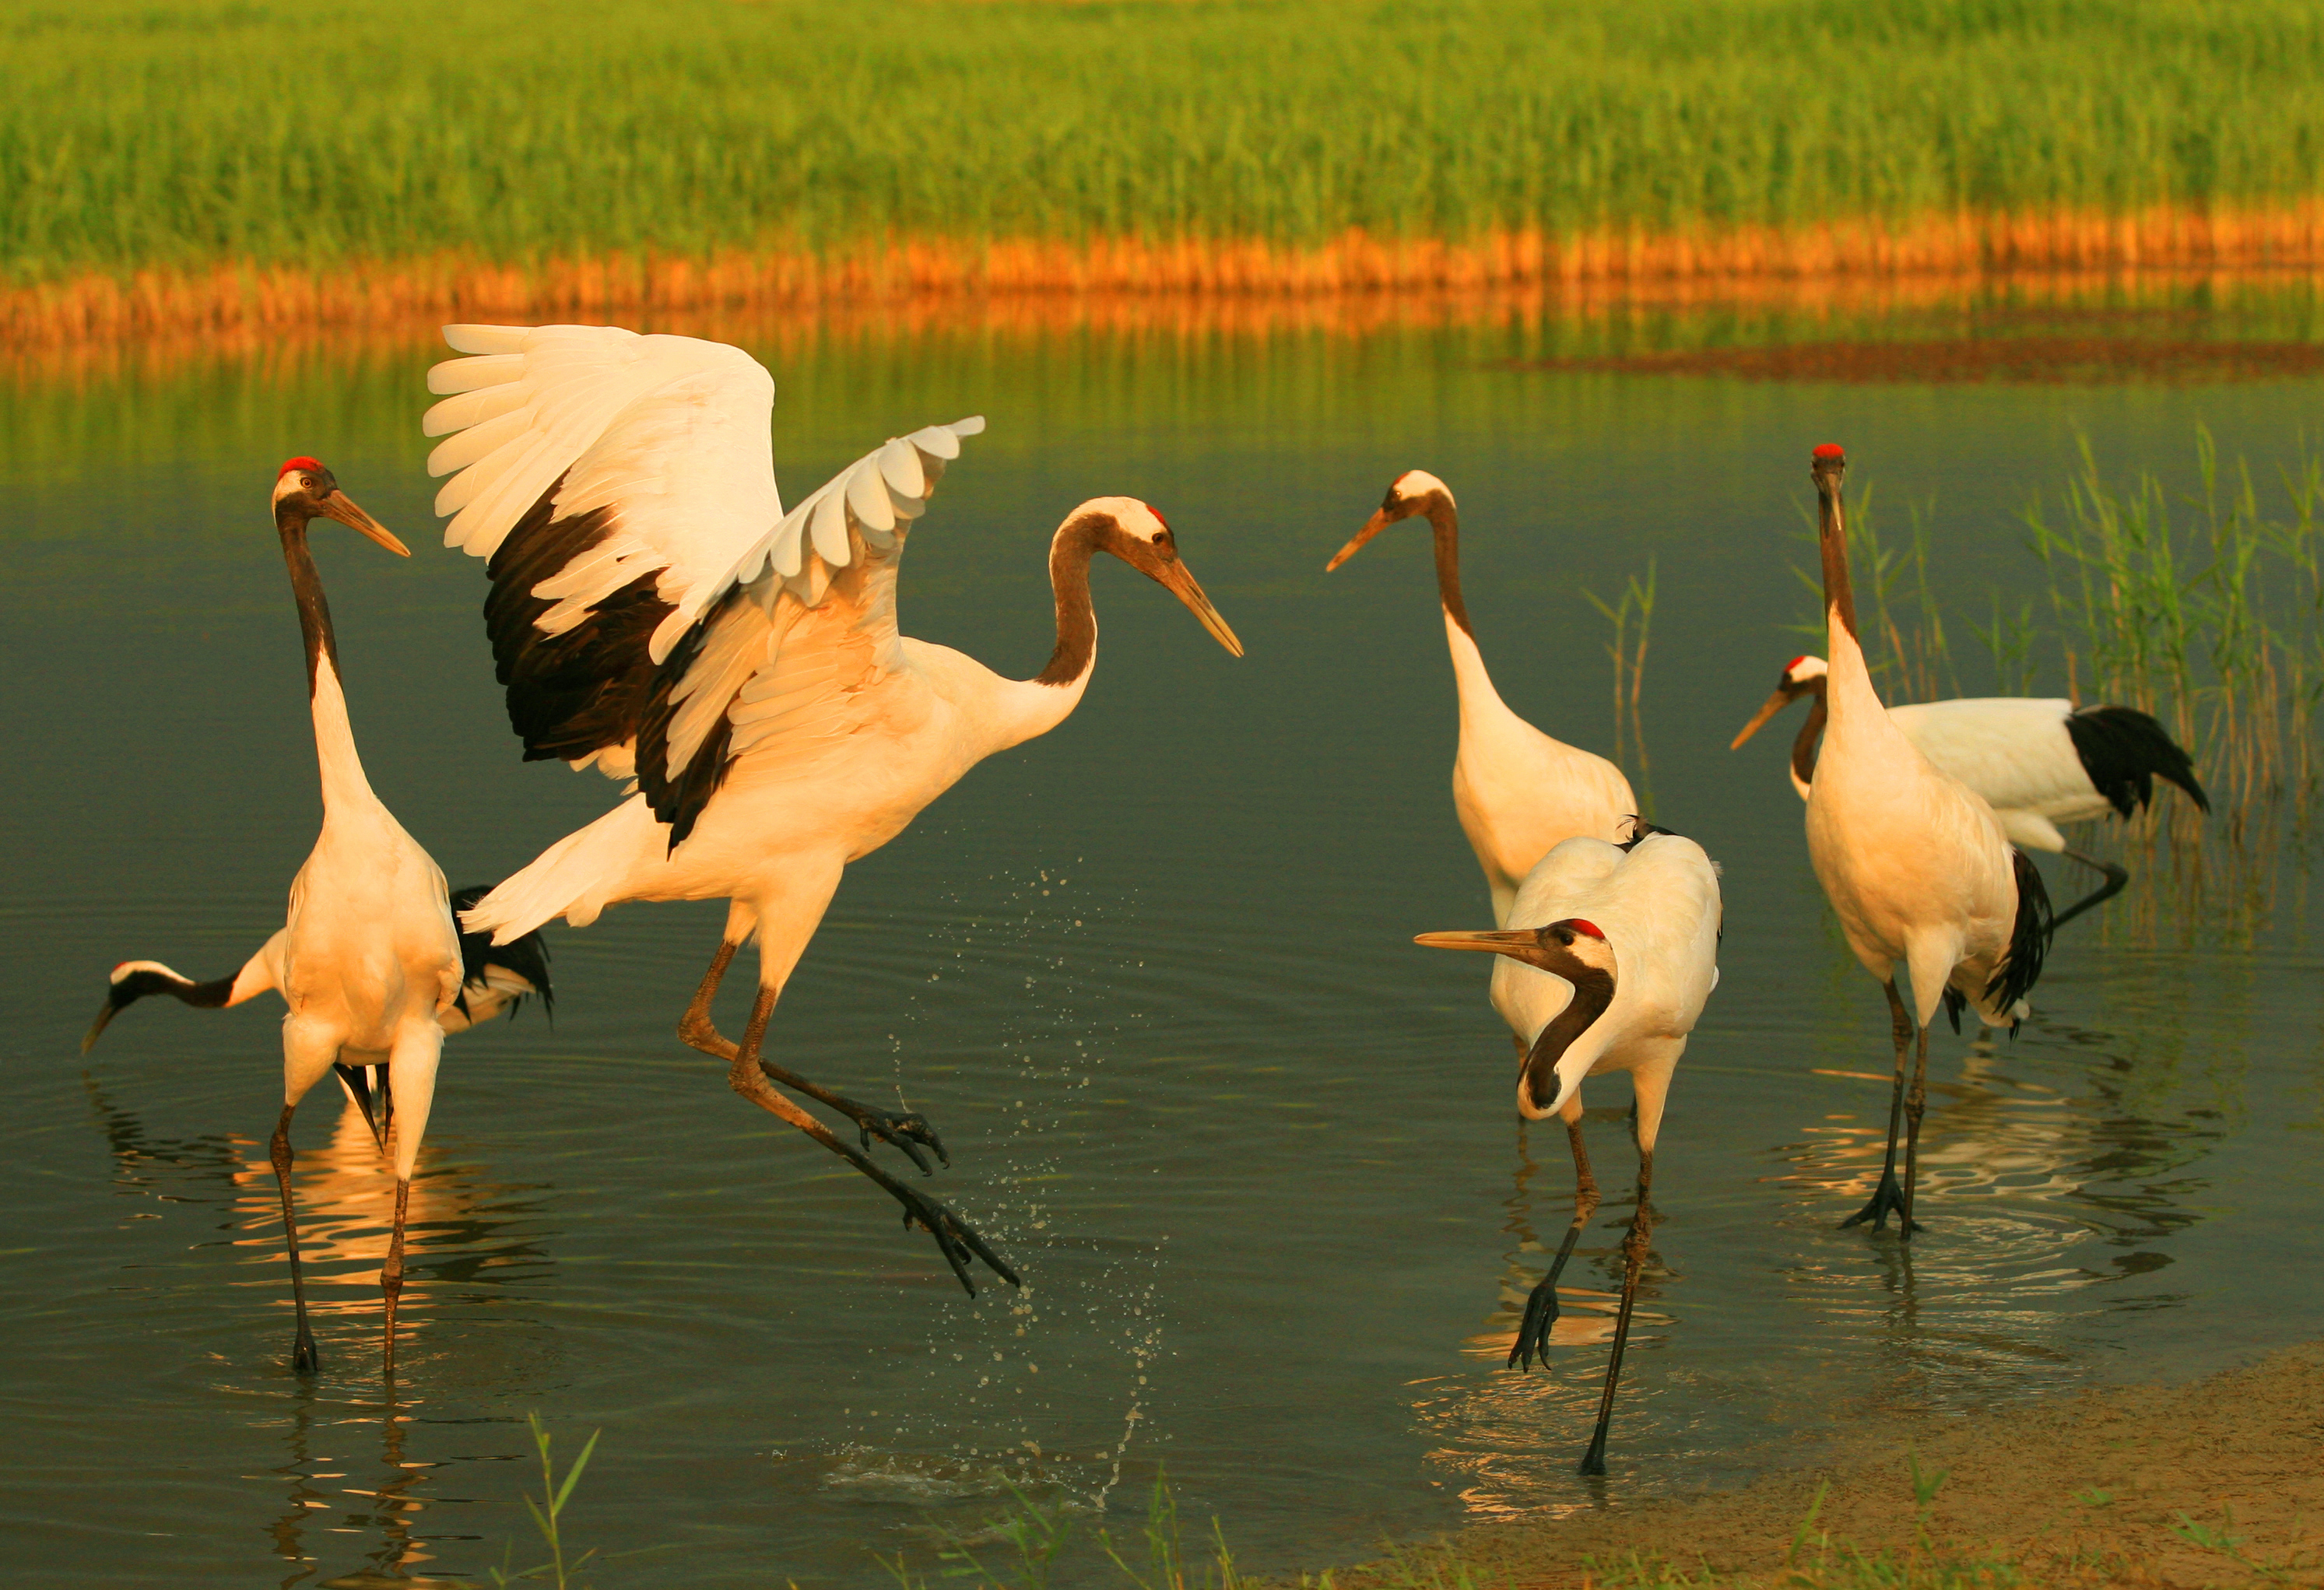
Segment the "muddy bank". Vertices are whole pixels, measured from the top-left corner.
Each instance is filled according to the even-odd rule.
[[[1659,1558],[1687,1570],[1774,1578],[1821,1485],[1829,1484],[1815,1528],[1868,1552],[1910,1549],[1918,1524],[1908,1460],[1948,1474],[1931,1506],[1930,1532],[1949,1556],[2014,1562],[2039,1579],[2074,1584],[2126,1583],[2187,1587],[2256,1581],[2324,1584],[2324,1342],[2187,1385],[2098,1390],[2060,1401],[1866,1433],[1825,1466],[1767,1478],[1741,1492],[1549,1521],[1481,1527],[1335,1579],[1342,1589],[1397,1583],[1461,1564],[1482,1585],[1578,1586],[1590,1577],[1587,1562]],[[2197,1544],[2175,1527],[2191,1522],[2197,1533],[2236,1541],[2231,1551]]]

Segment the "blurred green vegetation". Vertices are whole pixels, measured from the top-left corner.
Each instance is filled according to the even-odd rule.
[[[0,10],[0,268],[17,282],[143,266],[401,258],[450,251],[514,263],[631,250],[690,254],[772,242],[815,250],[889,236],[1318,239],[1357,226],[1382,235],[1458,238],[1492,230],[1808,221],[1956,212],[2252,203],[2317,195],[2324,162],[2324,9],[2306,0],[311,0],[295,6],[242,0],[37,0]]]

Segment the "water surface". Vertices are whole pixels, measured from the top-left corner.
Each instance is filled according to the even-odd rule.
[[[326,1370],[309,1385],[288,1373],[289,1299],[264,1142],[279,1098],[273,1012],[140,1005],[84,1060],[75,1048],[115,960],[153,956],[201,977],[235,966],[272,930],[318,816],[296,628],[263,500],[279,458],[310,451],[419,552],[408,565],[320,525],[357,731],[374,786],[457,883],[498,878],[613,800],[602,780],[520,762],[492,686],[476,565],[436,547],[419,434],[426,337],[16,373],[1,453],[14,776],[5,792],[5,1251],[0,1261],[6,1529],[21,1585],[350,1585],[482,1574],[527,1535],[528,1410],[600,1451],[568,1517],[584,1545],[651,1552],[606,1584],[880,1584],[877,1561],[994,1517],[1015,1485],[1121,1530],[1166,1469],[1190,1519],[1216,1515],[1251,1567],[1317,1566],[1467,1520],[1610,1506],[1743,1480],[1868,1416],[1939,1417],[2105,1381],[2190,1375],[2313,1333],[2324,1060],[2301,846],[2132,846],[2133,890],[2062,938],[2024,1033],[1997,1046],[1939,1033],[1916,1248],[1834,1229],[1877,1170],[1887,1080],[1882,1002],[1840,946],[1809,872],[1778,736],[1724,749],[1800,640],[1807,447],[1838,439],[1882,498],[1933,504],[1940,586],[1968,614],[2026,577],[2014,513],[2070,471],[2080,435],[2107,465],[2188,473],[2198,421],[2264,473],[2293,461],[2324,383],[2302,371],[2088,361],[2073,380],[1940,384],[1895,360],[1651,368],[1632,354],[1997,333],[1909,303],[1828,315],[1694,310],[1214,326],[731,328],[777,374],[777,465],[793,497],[889,433],[973,411],[991,417],[915,534],[901,591],[906,630],[1025,676],[1047,654],[1047,537],[1082,497],[1123,492],[1155,501],[1250,652],[1236,662],[1145,581],[1102,569],[1097,679],[1066,726],[983,766],[849,877],[779,1012],[771,1041],[809,1076],[925,1111],[954,1152],[931,1188],[983,1226],[1031,1283],[969,1299],[875,1188],[745,1104],[670,1031],[718,936],[715,905],[633,906],[555,938],[559,1008],[451,1041],[420,1182],[400,1397],[382,1400],[375,1281],[390,1187],[359,1128],[318,1091],[297,1126]],[[1487,924],[1484,891],[1449,809],[1452,694],[1420,533],[1393,532],[1328,579],[1321,567],[1403,467],[1439,472],[1462,497],[1471,613],[1503,695],[1551,733],[1611,748],[1608,628],[1590,603],[1655,561],[1661,591],[1643,698],[1652,812],[1725,864],[1724,978],[1680,1073],[1659,1166],[1655,1257],[1607,1482],[1572,1476],[1603,1365],[1604,1319],[1578,1298],[1545,1373],[1500,1367],[1519,1299],[1571,1207],[1563,1132],[1522,1130],[1481,963],[1412,949],[1415,930]],[[2236,307],[2191,289],[2129,334],[2184,341],[2312,341],[2304,296]],[[1607,1201],[1571,1280],[1602,1290],[1627,1217],[1626,1083],[1588,1092]]]

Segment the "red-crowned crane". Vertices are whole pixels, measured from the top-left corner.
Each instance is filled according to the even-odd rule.
[[[979,761],[1062,723],[1087,689],[1097,651],[1089,566],[1099,553],[1118,558],[1171,590],[1231,653],[1241,647],[1181,559],[1172,530],[1149,505],[1123,496],[1091,499],[1065,516],[1048,546],[1057,627],[1050,662],[1034,679],[1008,680],[957,652],[901,636],[896,615],[897,571],[906,534],[977,418],[888,440],[785,513],[777,493],[770,449],[771,377],[739,348],[608,327],[460,327],[445,333],[460,357],[433,369],[427,433],[450,436],[430,457],[450,544],[489,560],[485,616],[512,725],[531,759],[558,758],[635,781],[636,793],[501,884],[464,920],[503,942],[558,916],[579,927],[618,901],[725,898],[730,909],[721,944],[678,1031],[689,1046],[728,1061],[732,1089],[837,1153],[901,1203],[973,1295],[972,1259],[1015,1283],[1017,1276],[953,1211],[888,1174],[770,1082],[830,1106],[928,1170],[919,1145],[945,1153],[924,1119],[862,1105],[764,1058],[762,1040],[774,1006],[850,864],[883,845]],[[755,931],[761,948],[757,997],[738,1045],[713,1027],[711,1001],[736,950]]]
[[[1888,715],[1932,764],[1972,790],[1991,806],[2013,845],[2066,856],[2103,874],[2101,887],[2052,918],[2053,929],[2116,894],[2129,880],[2126,868],[2070,848],[2057,826],[2116,814],[2127,818],[2152,801],[2156,777],[2177,786],[2207,813],[2210,806],[2188,754],[2151,715],[2135,708],[2104,704],[2077,708],[2065,698],[1984,698],[1890,707]],[[1827,716],[1828,666],[1822,658],[1804,654],[1785,664],[1775,690],[1729,745],[1738,749],[1782,709],[1805,696],[1814,703],[1793,745],[1788,770],[1794,788],[1806,800]]]
[[[290,1007],[283,1024],[284,1103],[269,1145],[284,1219],[296,1316],[293,1368],[313,1373],[320,1364],[307,1311],[290,1178],[290,1126],[298,1104],[318,1080],[336,1070],[392,1153],[397,1183],[392,1234],[383,1272],[385,1372],[392,1376],[411,1172],[428,1121],[446,1022],[459,1020],[466,975],[443,875],[374,793],[361,766],[341,686],[339,658],[327,601],[307,541],[309,522],[319,516],[345,523],[399,556],[410,555],[402,543],[347,497],[320,462],[302,456],[282,465],[273,490],[272,510],[303,633],[323,806],[321,835],[291,884],[286,923],[234,977],[197,985],[155,962],[131,962],[115,968],[109,997],[83,1042],[86,1050],[117,1011],[146,994],[168,993],[193,1005],[229,1006],[272,987]],[[393,1126],[370,1103],[374,1084],[393,1107]],[[522,966],[521,951],[502,964]]]
[[[1490,997],[1524,1050],[1517,1087],[1517,1108],[1528,1119],[1561,1118],[1566,1126],[1577,1179],[1574,1217],[1549,1268],[1529,1296],[1508,1362],[1529,1369],[1536,1354],[1544,1359],[1558,1312],[1557,1282],[1600,1200],[1582,1132],[1581,1086],[1587,1076],[1629,1071],[1636,1096],[1635,1132],[1639,1159],[1637,1207],[1623,1247],[1624,1274],[1611,1352],[1594,1430],[1580,1472],[1603,1475],[1610,1419],[1651,1227],[1650,1200],[1655,1150],[1671,1077],[1719,976],[1716,957],[1722,911],[1717,867],[1696,842],[1632,818],[1632,837],[1620,846],[1591,837],[1570,837],[1552,849],[1523,880],[1505,927],[1493,931],[1430,933],[1416,939],[1425,947],[1497,952]]]
[[[1824,744],[1805,802],[1810,857],[1853,953],[1882,986],[1890,1012],[1895,1058],[1887,1142],[1879,1182],[1867,1205],[1842,1225],[1884,1226],[1888,1212],[1897,1212],[1903,1237],[1913,1234],[1918,1133],[1924,1107],[1928,1025],[1941,1004],[1972,1008],[1987,1026],[2015,1028],[2041,970],[2050,932],[2049,901],[2030,859],[2011,846],[1993,809],[1963,783],[1932,765],[1884,707],[1871,680],[1860,645],[1849,578],[1842,492],[1846,457],[1839,446],[1815,448],[1811,469],[1820,501],[1820,541],[1831,655]],[[1899,962],[1908,970],[1915,1008],[1909,1013],[1895,982]],[[1900,1127],[1904,1145],[1904,1177],[1895,1174]],[[1917,1049],[1907,1092],[1907,1049]]]
[[[1452,781],[1456,814],[1489,883],[1496,921],[1507,921],[1521,880],[1549,849],[1570,837],[1585,836],[1609,842],[1618,839],[1637,805],[1624,774],[1611,762],[1550,737],[1517,716],[1500,699],[1481,658],[1463,600],[1459,568],[1457,505],[1443,481],[1417,468],[1397,476],[1371,518],[1326,565],[1334,570],[1386,527],[1406,518],[1424,516],[1433,528],[1437,583],[1459,702],[1459,737]]]

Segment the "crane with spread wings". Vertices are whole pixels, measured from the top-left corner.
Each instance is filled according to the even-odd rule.
[[[739,348],[604,327],[451,326],[445,336],[460,357],[430,371],[431,474],[452,476],[437,499],[449,544],[487,559],[486,623],[512,723],[531,759],[561,759],[633,783],[627,799],[506,880],[464,918],[504,943],[558,916],[581,927],[618,901],[724,898],[731,903],[720,946],[678,1030],[686,1043],[727,1061],[733,1090],[812,1137],[897,1198],[973,1295],[973,1260],[1015,1283],[1017,1275],[959,1216],[872,1163],[875,1135],[928,1171],[923,1146],[948,1164],[940,1139],[920,1115],[867,1107],[766,1058],[762,1044],[774,1005],[852,862],[880,847],[982,759],[1052,729],[1077,707],[1093,670],[1097,632],[1088,573],[1097,553],[1117,557],[1173,592],[1232,654],[1242,649],[1181,559],[1172,530],[1149,504],[1127,497],[1095,497],[1066,514],[1048,549],[1057,630],[1049,664],[1031,680],[1007,679],[958,652],[901,635],[895,589],[904,540],[977,417],[889,439],[785,513],[773,477],[770,374]],[[755,932],[761,953],[758,994],[738,1044],[717,1032],[711,1003],[735,952]],[[820,1102],[854,1123],[861,1145],[850,1144],[788,1094]]]

